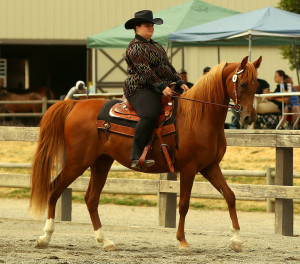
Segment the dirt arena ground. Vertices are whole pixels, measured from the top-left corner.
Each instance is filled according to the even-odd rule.
[[[114,205],[102,205],[99,210],[107,237],[116,243],[117,250],[112,252],[106,252],[95,242],[92,228],[85,205],[73,203],[72,222],[57,222],[50,246],[45,249],[36,248],[36,241],[39,235],[43,235],[44,220],[35,221],[27,214],[28,200],[8,199],[0,199],[0,263],[55,263],[59,264],[76,263],[160,263],[164,264],[183,263],[253,263],[257,264],[268,263],[300,263],[300,215],[294,215],[294,237],[287,237],[274,234],[274,213],[238,212],[241,228],[241,236],[243,240],[243,252],[237,253],[230,250],[228,246],[230,221],[228,212],[214,211],[190,210],[186,222],[186,236],[191,245],[191,250],[183,252],[177,250],[178,244],[175,238],[176,230],[171,228],[163,228],[158,226],[158,210],[154,207],[134,207]]]

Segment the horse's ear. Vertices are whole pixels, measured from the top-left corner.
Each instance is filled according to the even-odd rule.
[[[262,56],[261,56],[254,62],[253,63],[253,64],[256,69],[259,68],[260,65],[262,60]]]
[[[248,56],[246,56],[242,61],[240,67],[242,69],[244,69],[248,61]]]

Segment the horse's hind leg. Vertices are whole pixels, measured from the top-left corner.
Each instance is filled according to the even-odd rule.
[[[86,191],[85,199],[91,219],[95,233],[95,238],[98,243],[103,243],[103,248],[106,250],[115,250],[115,246],[114,243],[107,239],[104,234],[98,211],[98,206],[101,192],[105,184],[109,170],[114,160],[108,156],[104,155],[99,157],[91,167],[91,176],[87,192]]]
[[[46,247],[49,243],[54,230],[55,209],[56,205],[58,199],[66,188],[78,177],[86,170],[79,166],[75,166],[69,167],[71,166],[66,165],[62,171],[51,183],[51,189],[49,197],[48,206],[48,215],[45,226],[43,230],[46,233],[38,238],[38,246],[42,247]]]
[[[206,169],[202,171],[201,170],[202,175],[222,194],[225,199],[228,206],[229,212],[232,222],[231,232],[233,236],[230,240],[230,246],[233,250],[238,251],[242,251],[241,241],[239,235],[240,228],[236,211],[235,202],[235,196],[233,192],[228,185],[224,177],[218,164],[216,164]]]

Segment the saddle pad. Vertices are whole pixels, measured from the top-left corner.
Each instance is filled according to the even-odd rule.
[[[100,130],[105,130],[112,133],[115,133],[131,137],[133,137],[135,127],[137,123],[137,121],[123,119],[110,116],[109,114],[111,107],[117,103],[121,103],[123,101],[115,99],[111,100],[104,104],[100,111],[98,115],[97,128]],[[162,130],[163,135],[165,135],[170,134],[175,132],[175,128],[174,124],[176,116],[177,108],[177,100],[174,100],[174,107],[172,112],[172,116],[163,124],[163,132]]]

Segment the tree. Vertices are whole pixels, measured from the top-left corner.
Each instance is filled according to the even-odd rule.
[[[300,14],[300,0],[280,0],[278,8],[291,12],[295,13]]]
[[[300,46],[295,46],[296,52],[296,64],[295,64],[293,53],[293,47],[291,46],[282,46],[280,47],[281,53],[284,59],[288,59],[289,61],[291,71],[292,70],[296,68],[296,65],[297,64],[298,71],[300,69],[299,64],[300,66]],[[279,3],[278,8],[291,12],[295,13],[300,14],[300,0],[280,0]]]

